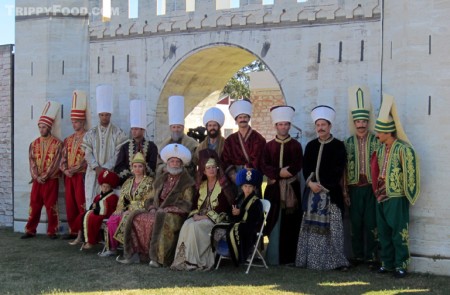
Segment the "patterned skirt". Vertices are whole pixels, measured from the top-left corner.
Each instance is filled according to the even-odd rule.
[[[315,231],[305,224],[305,220],[302,221],[297,247],[295,266],[300,267],[317,270],[327,270],[336,269],[340,267],[349,266],[349,263],[344,254],[344,243],[343,224],[340,210],[336,205],[331,203],[330,206],[330,227],[327,233]]]

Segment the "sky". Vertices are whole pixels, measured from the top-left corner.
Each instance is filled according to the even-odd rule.
[[[0,0],[0,45],[9,44],[15,44],[15,39],[14,35],[15,31],[15,24],[14,11],[11,7],[15,5],[15,0]]]

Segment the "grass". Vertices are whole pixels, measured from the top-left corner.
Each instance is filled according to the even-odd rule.
[[[177,272],[166,269],[152,269],[147,264],[129,265],[120,265],[111,258],[100,258],[96,254],[102,247],[80,252],[78,246],[69,246],[65,240],[51,240],[40,234],[35,239],[19,240],[21,234],[15,233],[9,228],[0,228],[0,248],[3,252],[0,258],[0,294],[155,294],[267,294],[328,294],[332,295],[351,294],[379,295],[384,294],[392,295],[399,294],[449,294],[448,285],[448,277],[414,274],[410,274],[404,279],[397,280],[388,275],[380,275],[372,273],[364,266],[359,266],[346,273],[336,271],[318,272],[286,266],[272,267],[268,269],[252,268],[250,274],[246,275],[244,267],[236,268],[229,261],[225,261],[217,271],[203,272]]]

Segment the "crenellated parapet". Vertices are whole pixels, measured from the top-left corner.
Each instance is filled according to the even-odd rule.
[[[381,12],[381,0],[367,0],[363,1],[355,0],[320,0],[301,2],[294,0],[275,0],[273,5],[263,5],[261,0],[241,1],[238,8],[217,9],[217,0],[195,1],[195,10],[187,11],[186,1],[178,0],[166,1],[165,14],[158,14],[157,1],[140,0],[138,4],[139,10],[137,18],[129,18],[128,1],[120,0],[111,0],[111,16],[107,18],[92,14],[90,18],[90,36],[91,40],[107,38],[120,38],[132,35],[144,35],[189,32],[198,30],[241,29],[248,27],[262,26],[266,27],[277,26],[314,25],[367,20],[378,20]],[[99,0],[90,0],[91,7],[100,7],[103,2]]]

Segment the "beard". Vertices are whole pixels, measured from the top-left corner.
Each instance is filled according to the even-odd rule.
[[[211,138],[218,138],[216,137],[220,136],[221,132],[221,130],[212,129],[207,131],[207,136]]]
[[[171,139],[176,142],[178,141],[182,138],[183,134],[183,132],[179,132],[173,131],[175,132],[171,132]]]
[[[168,167],[168,165],[166,168],[169,174],[174,175],[178,175],[183,171],[183,167],[176,168],[172,167]]]

